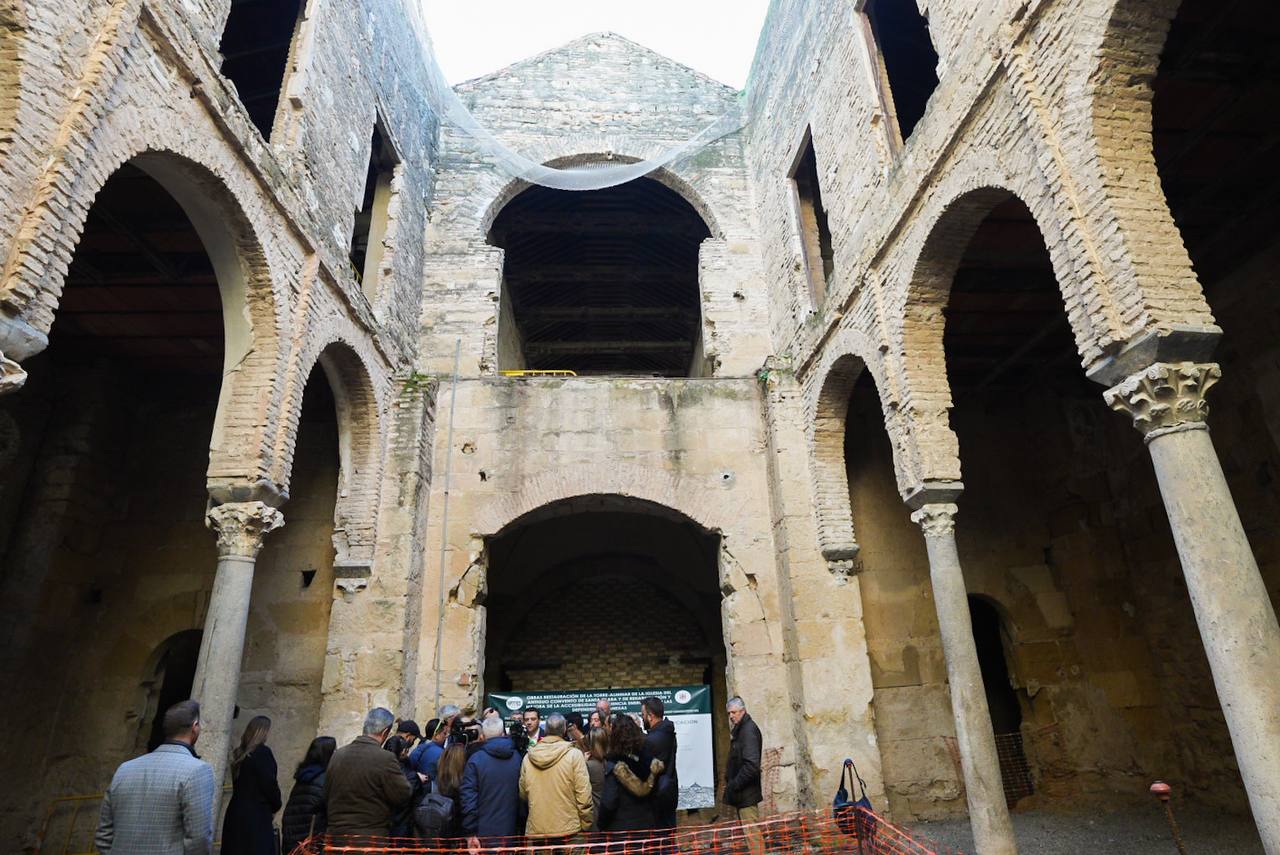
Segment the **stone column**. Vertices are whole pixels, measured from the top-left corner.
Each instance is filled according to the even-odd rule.
[[[211,598],[205,622],[192,694],[201,705],[202,733],[196,749],[213,768],[216,800],[220,799],[229,754],[256,557],[267,533],[283,525],[283,517],[279,511],[260,501],[220,504],[209,511],[206,524],[217,532],[218,564]]]
[[[967,592],[954,535],[954,518],[958,506],[947,501],[929,501],[935,498],[926,492],[913,497],[912,520],[921,526],[926,540],[933,593],[945,658],[958,747],[965,784],[968,809],[977,852],[987,855],[1013,855],[1017,851],[1000,772],[992,725],[974,639]],[[949,499],[959,494],[951,491]]]
[[[1155,363],[1108,390],[1103,397],[1112,408],[1131,416],[1146,439],[1219,698],[1258,830],[1268,854],[1280,853],[1280,659],[1280,626],[1208,433],[1206,391],[1221,377],[1218,365],[1210,363]]]

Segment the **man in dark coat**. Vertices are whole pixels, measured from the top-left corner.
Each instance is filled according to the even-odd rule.
[[[642,716],[647,732],[641,756],[640,769],[648,769],[653,759],[661,761],[664,768],[654,789],[653,802],[655,814],[655,829],[674,829],[676,825],[676,813],[679,796],[679,787],[676,760],[678,746],[674,724],[665,717],[665,707],[660,698],[650,696],[642,701]]]
[[[520,817],[519,780],[522,757],[516,750],[512,740],[505,732],[505,726],[500,716],[495,713],[484,719],[481,725],[483,739],[477,751],[467,760],[460,788],[462,827],[465,835],[483,838],[511,837],[519,833]]]
[[[745,704],[740,697],[735,697],[727,702],[728,716],[732,727],[730,747],[725,772],[724,803],[736,810],[737,818],[743,822],[757,822],[759,818],[759,804],[763,800],[761,778],[762,734],[746,710]]]
[[[384,708],[373,708],[366,717],[362,736],[336,751],[326,771],[325,792],[329,834],[335,836],[345,835],[367,837],[388,835],[393,814],[411,798],[412,790],[403,773],[396,757],[382,747],[394,726],[394,715]]]

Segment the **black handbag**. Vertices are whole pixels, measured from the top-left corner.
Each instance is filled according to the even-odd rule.
[[[852,759],[846,759],[843,765],[839,787],[833,800],[833,815],[839,828],[848,835],[858,836],[860,827],[864,827],[868,824],[859,817],[866,815],[860,813],[859,808],[864,809],[869,813],[874,810],[867,795],[865,782],[858,773]],[[857,799],[851,798],[851,794],[855,794],[855,781],[857,786]],[[846,787],[846,775],[848,782]]]

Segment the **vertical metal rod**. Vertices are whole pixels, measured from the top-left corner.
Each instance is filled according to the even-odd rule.
[[[461,337],[455,341],[455,350],[447,434],[439,562],[438,618],[437,622],[434,669],[435,673],[435,685],[433,715],[440,709],[441,692],[442,654],[443,631],[445,620],[445,590],[446,558],[448,539],[448,518],[451,478],[451,468],[453,445],[454,420],[460,361]]]

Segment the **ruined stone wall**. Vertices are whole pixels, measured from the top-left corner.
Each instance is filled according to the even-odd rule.
[[[733,90],[611,33],[588,35],[565,46],[456,87],[481,124],[512,149],[535,161],[560,166],[613,159],[630,161],[652,157],[696,134],[734,104]],[[444,129],[428,243],[428,266],[420,366],[428,372],[449,372],[456,339],[461,338],[463,374],[487,374],[497,369],[499,348],[510,349],[512,342],[500,339],[502,251],[486,243],[488,229],[504,204],[525,188],[490,166],[469,137]],[[704,218],[713,236],[702,244],[698,268],[702,298],[702,347],[713,376],[747,376],[757,369],[767,354],[766,293],[759,274],[754,220],[745,176],[741,136],[736,133],[652,176],[682,195]]]
[[[974,226],[1008,190],[1029,206],[1046,241],[1084,371],[1115,374],[1120,348],[1141,333],[1180,324],[1192,334],[1216,330],[1160,191],[1150,146],[1149,80],[1170,5],[1079,1],[975,4],[920,2],[939,58],[939,85],[912,136],[898,141],[877,91],[875,48],[851,3],[776,3],[763,35],[748,89],[748,161],[758,212],[776,366],[802,385],[812,490],[775,483],[799,528],[818,528],[805,550],[861,545],[854,567],[864,612],[886,789],[896,816],[927,816],[961,808],[958,774],[942,750],[952,726],[919,532],[905,520],[886,484],[844,467],[844,411],[854,376],[864,369],[873,376],[893,459],[868,460],[869,448],[850,449],[848,461],[892,467],[900,498],[929,480],[966,482],[956,530],[970,591],[990,595],[1014,624],[1011,663],[1024,700],[1024,734],[1049,796],[1110,788],[1127,792],[1147,773],[1213,780],[1198,795],[1231,808],[1241,806],[1239,783],[1147,456],[1124,422],[1110,417],[1096,401],[1053,389],[962,415],[952,415],[941,334],[950,280]],[[1214,436],[1266,579],[1274,580],[1271,472],[1274,466],[1273,356],[1266,329],[1241,309],[1236,325],[1238,370],[1247,377],[1215,404]],[[834,272],[822,304],[812,303],[787,175],[809,128],[834,245]],[[1257,271],[1222,296],[1209,295],[1222,324],[1235,301],[1259,314]]]
[[[210,491],[217,501],[254,497],[282,504],[286,528],[267,539],[256,577],[236,736],[249,715],[264,711],[277,721],[273,738],[286,791],[291,767],[319,727],[347,740],[371,700],[399,707],[416,606],[408,592],[417,584],[433,411],[431,383],[411,378],[437,126],[423,99],[424,57],[398,0],[351,4],[310,1],[295,37],[271,143],[252,126],[216,53],[230,0],[42,3],[17,0],[0,11],[0,188],[9,203],[0,214],[0,351],[29,367],[29,389],[5,400],[0,417],[5,473],[0,508],[1,580],[7,593],[38,580],[22,597],[6,597],[6,625],[57,643],[6,650],[6,670],[69,660],[38,702],[59,710],[59,727],[87,738],[41,742],[13,762],[41,773],[39,788],[21,774],[6,774],[3,841],[16,847],[28,838],[51,797],[103,790],[115,764],[135,752],[147,658],[172,632],[202,626],[216,555],[204,517]],[[61,423],[40,392],[48,362],[40,357],[87,212],[106,179],[124,162],[133,162],[161,183],[185,208],[213,262],[223,297],[228,357],[222,391],[181,411],[184,392],[166,382],[146,391],[132,374],[65,393],[84,424]],[[376,111],[398,155],[381,291],[365,296],[347,258],[354,213],[362,192]],[[331,441],[342,453],[317,465],[311,437],[298,438],[304,389],[312,370],[323,371],[339,402]],[[397,662],[393,671],[352,674],[342,670],[371,641]],[[151,393],[168,426],[128,426],[130,396]],[[163,467],[162,486],[149,493],[127,468]],[[317,571],[310,587],[301,587],[301,568]],[[355,578],[335,598],[334,577]],[[375,622],[389,626],[384,636],[365,631]]]
[[[442,701],[480,706],[486,646],[487,539],[530,512],[567,501],[560,513],[593,509],[604,497],[621,496],[652,503],[719,535],[720,627],[728,660],[728,692],[743,694],[766,735],[766,746],[781,749],[779,804],[796,803],[799,752],[792,738],[791,699],[786,669],[769,497],[769,475],[762,427],[760,395],[755,380],[599,378],[549,380],[482,378],[459,382],[453,446],[437,443],[433,471],[441,473],[452,455],[447,531],[442,531],[444,485],[440,476],[432,483],[427,567],[417,681],[420,715],[431,715],[435,674],[437,548],[446,537],[445,573],[446,599],[441,665]],[[446,380],[440,391],[443,400],[453,393]]]
[[[156,378],[133,389],[103,368],[66,378],[51,388],[43,372],[14,403],[22,410],[48,409],[47,427],[36,439],[29,476],[4,482],[29,502],[5,522],[16,534],[5,556],[6,572],[27,575],[33,597],[26,615],[31,627],[8,626],[9,642],[25,652],[7,673],[27,690],[11,693],[2,713],[7,727],[18,728],[34,697],[50,711],[49,733],[90,733],[92,738],[16,744],[5,757],[6,803],[1,823],[6,839],[20,840],[53,797],[88,793],[106,783],[117,764],[145,750],[156,712],[152,676],[166,641],[182,631],[201,629],[213,582],[215,559],[204,522],[203,465],[215,399],[209,383],[180,388]],[[332,535],[337,463],[337,430],[331,409],[327,420],[306,424],[295,465],[301,495],[284,507],[290,521],[287,533],[264,548],[255,580],[236,731],[259,712],[274,720],[271,744],[281,758],[281,787],[291,786],[288,758],[299,756],[316,732],[332,577]],[[309,587],[302,584],[303,569],[317,571]]]

